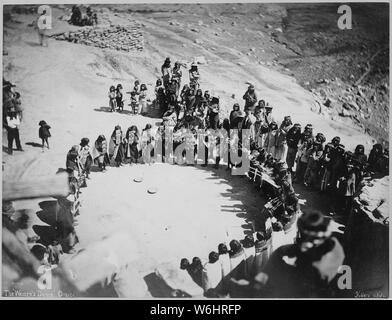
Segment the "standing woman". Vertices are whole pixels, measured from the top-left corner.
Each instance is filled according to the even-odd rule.
[[[78,152],[79,154],[79,161],[81,166],[82,172],[82,174],[85,174],[87,179],[89,179],[89,176],[92,163],[92,158],[90,150],[89,142],[89,138],[82,138],[81,143],[80,143]]]
[[[123,144],[122,146],[123,134],[120,125],[116,125],[114,130],[111,136],[111,138],[109,144],[109,153],[110,159],[114,161],[117,167],[119,167],[120,166],[123,159]]]
[[[269,127],[269,131],[266,138],[265,143],[267,151],[267,153],[270,153],[274,159],[275,157],[276,159],[276,144],[278,131],[278,127],[276,123],[274,121],[270,123]]]
[[[139,143],[139,135],[138,128],[134,125],[127,129],[125,140],[125,158],[130,160],[130,164],[137,163],[139,162],[139,152],[140,148]]]
[[[291,129],[292,125],[291,117],[289,116],[285,116],[283,121],[279,129],[276,144],[276,159],[279,161],[285,162],[286,160],[287,155],[288,151],[287,138],[288,131]]]
[[[179,91],[181,87],[181,81],[182,75],[181,66],[180,62],[176,61],[174,67],[172,71],[172,79],[178,80],[177,81],[177,86],[176,95],[178,98],[179,94]]]
[[[193,110],[196,110],[203,106],[204,103],[205,105],[205,100],[203,96],[203,93],[201,89],[199,89],[196,91],[195,100],[193,106]]]
[[[104,135],[100,135],[95,142],[93,153],[94,162],[96,163],[101,171],[106,171],[106,165],[109,164],[109,157],[107,152],[108,150],[107,143],[106,139]]]
[[[123,88],[121,84],[118,84],[116,90],[116,105],[118,109],[116,110],[120,111],[118,112],[123,111],[124,107],[124,102],[122,90]]]
[[[165,110],[165,93],[163,85],[161,79],[157,79],[155,89],[155,97],[156,95],[155,102],[155,109],[157,109],[161,111]]]
[[[66,170],[70,177],[70,178],[75,177],[75,171],[77,171],[77,175],[81,174],[80,173],[80,167],[78,155],[78,151],[79,147],[78,145],[74,145],[68,152],[66,158]]]
[[[147,88],[145,84],[141,84],[139,98],[139,114],[146,114],[147,112]]]
[[[301,137],[301,125],[297,123],[287,132],[286,138],[288,149],[286,158],[286,162],[288,167],[288,171],[293,174],[293,170],[297,153],[298,149],[298,144]]]
[[[145,129],[143,129],[141,137],[142,147],[142,156],[145,163],[151,164],[151,156],[154,149],[154,141],[155,139],[152,130],[152,125],[147,123]]]
[[[113,112],[116,110],[116,90],[114,86],[110,86],[109,92],[108,95],[109,99],[109,103],[110,111]]]
[[[163,84],[165,88],[166,91],[171,79],[172,75],[171,65],[171,61],[169,57],[167,57],[164,62],[164,63],[161,67],[162,76]]]
[[[189,71],[190,87],[194,89],[195,90],[199,89],[200,85],[199,82],[200,76],[197,65],[194,63],[193,62]]]

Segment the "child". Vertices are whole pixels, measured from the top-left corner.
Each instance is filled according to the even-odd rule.
[[[40,128],[39,129],[39,137],[42,141],[42,152],[44,152],[44,143],[46,142],[48,150],[49,148],[48,138],[51,137],[50,131],[49,130],[51,127],[43,120],[42,119],[39,123]]]
[[[139,80],[137,80],[134,82],[134,86],[133,90],[137,96],[138,94],[139,96],[140,90],[140,84]]]
[[[116,103],[118,112],[123,111],[124,107],[123,95],[122,90],[123,89],[121,84],[118,84],[116,90]]]
[[[147,88],[145,84],[142,84],[140,88],[139,103],[139,112],[140,114],[144,114],[147,113]]]
[[[131,94],[131,106],[133,113],[133,114],[137,114],[138,112],[138,103],[137,96],[135,91],[132,91]]]
[[[116,108],[116,91],[114,86],[111,86],[109,92],[108,96],[109,98],[109,102],[110,112],[114,112]]]

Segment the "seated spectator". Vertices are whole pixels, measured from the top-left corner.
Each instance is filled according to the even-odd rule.
[[[238,240],[232,240],[230,243],[230,253],[229,251],[231,266],[231,270],[230,277],[238,280],[241,279],[245,278],[246,274],[246,258],[244,250],[242,246]]]
[[[211,289],[215,291],[219,290],[220,285],[221,287],[223,278],[222,277],[222,272],[221,265],[219,262],[219,254],[216,252],[212,251],[209,255],[209,260],[204,266],[202,270],[202,286],[206,294]]]
[[[369,154],[368,161],[370,171],[371,170],[376,171],[377,167],[376,165],[379,160],[382,156],[383,152],[383,149],[381,144],[375,144]]]
[[[203,266],[200,258],[198,257],[194,257],[192,261],[192,264],[188,267],[188,271],[192,278],[195,283],[202,287],[202,274]]]
[[[255,265],[255,242],[253,236],[249,235],[248,235],[244,238],[243,242],[243,246],[246,260],[245,259],[246,265],[246,272],[245,277],[249,279],[250,278],[254,276],[255,272],[254,263]]]

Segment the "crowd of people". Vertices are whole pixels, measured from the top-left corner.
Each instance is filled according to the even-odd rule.
[[[385,175],[389,174],[388,149],[383,149],[380,144],[375,144],[367,158],[363,145],[358,145],[353,152],[346,150],[339,137],[334,137],[329,143],[323,133],[314,133],[312,124],[307,124],[303,130],[299,123],[293,123],[291,116],[285,116],[279,125],[275,119],[272,106],[264,100],[258,100],[254,86],[250,84],[243,96],[244,107],[235,102],[228,118],[222,119],[219,97],[200,87],[200,75],[197,64],[193,63],[189,70],[189,83],[183,84],[182,63],[176,62],[172,68],[170,58],[166,58],[161,68],[162,76],[156,81],[154,107],[162,114],[162,124],[156,128],[148,123],[141,132],[136,125],[132,125],[124,132],[118,124],[114,129],[109,140],[101,133],[91,145],[89,138],[85,137],[67,152],[66,167],[72,194],[80,194],[80,188],[87,186],[86,179],[90,178],[91,167],[95,164],[103,173],[109,165],[119,167],[125,164],[152,163],[155,143],[159,139],[165,140],[166,129],[173,130],[175,146],[186,141],[193,152],[194,160],[197,155],[197,135],[201,130],[206,132],[206,143],[208,131],[221,129],[227,133],[228,142],[218,137],[218,146],[230,145],[231,130],[236,129],[240,133],[239,150],[249,155],[251,165],[248,174],[249,178],[256,182],[267,198],[268,202],[264,209],[267,220],[255,220],[255,233],[246,237],[242,241],[232,240],[229,249],[221,242],[217,250],[210,253],[205,264],[196,256],[191,263],[185,258],[181,261],[181,269],[187,270],[192,277],[205,291],[206,296],[235,296],[242,279],[252,282],[256,277],[260,278],[254,286],[269,285],[265,277],[259,275],[271,273],[270,280],[280,282],[272,274],[277,270],[268,265],[279,262],[271,257],[279,254],[279,237],[290,237],[283,242],[291,247],[284,246],[290,255],[306,261],[300,268],[309,268],[309,251],[316,250],[325,245],[329,248],[323,254],[339,248],[340,244],[327,231],[328,224],[318,212],[300,216],[299,202],[292,183],[300,184],[333,195],[335,199],[341,199],[342,212],[350,212],[353,198],[360,188],[363,179],[375,172]],[[3,125],[7,128],[9,148],[11,154],[13,141],[21,148],[18,129],[22,115],[20,104],[20,94],[14,91],[14,85],[3,80]],[[148,114],[147,99],[147,86],[136,80],[131,91],[130,103],[133,114]],[[109,107],[112,112],[124,110],[125,100],[122,84],[109,88]],[[49,149],[50,125],[41,120],[39,134],[44,149],[45,143]],[[249,134],[249,150],[244,148],[241,134],[245,129]],[[229,169],[241,164],[232,161],[229,153],[226,165]],[[271,288],[261,295],[272,296],[280,293]],[[163,161],[173,156],[160,149]],[[217,155],[215,165],[218,169],[222,159]],[[299,233],[291,233],[298,224]],[[312,219],[317,220],[317,226],[312,225]],[[205,144],[207,158],[209,145]],[[313,231],[318,228],[320,232],[314,235]],[[229,288],[236,287],[234,291]]]

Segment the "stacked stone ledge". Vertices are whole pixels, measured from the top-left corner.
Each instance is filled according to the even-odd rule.
[[[141,25],[137,23],[129,25],[121,26],[111,26],[105,29],[101,28],[85,27],[76,31],[71,31],[52,35],[56,40],[65,41],[102,48],[107,48],[116,50],[129,52],[130,51],[143,51],[144,45],[144,39],[141,30]]]

